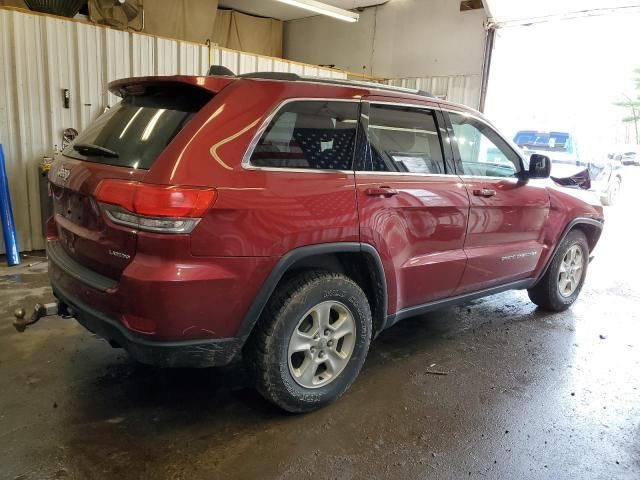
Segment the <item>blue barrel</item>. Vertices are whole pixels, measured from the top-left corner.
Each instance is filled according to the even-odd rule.
[[[9,187],[6,171],[5,159],[2,144],[0,144],[0,215],[8,266],[17,266],[20,262],[15,225],[13,215]]]

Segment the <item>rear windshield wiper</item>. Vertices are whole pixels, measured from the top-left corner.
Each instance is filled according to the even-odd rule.
[[[73,147],[74,150],[86,156],[101,156],[105,157],[118,158],[119,154],[116,152],[107,148],[101,146],[90,144],[75,144]]]

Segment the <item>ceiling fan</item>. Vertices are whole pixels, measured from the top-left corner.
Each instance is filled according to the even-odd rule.
[[[123,29],[129,28],[141,32],[144,28],[144,9],[141,0],[94,0],[94,2],[90,2],[90,7],[95,7],[100,18],[99,23]]]

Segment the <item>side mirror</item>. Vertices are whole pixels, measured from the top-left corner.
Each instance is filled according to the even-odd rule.
[[[547,178],[550,176],[551,168],[551,162],[550,158],[544,155],[538,154],[532,154],[529,160],[529,178],[540,179]]]

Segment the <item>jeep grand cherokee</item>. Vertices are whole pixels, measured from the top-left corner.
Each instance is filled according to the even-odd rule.
[[[479,112],[418,92],[372,84],[304,78],[289,74],[255,74],[129,78],[110,83],[110,91],[123,99],[77,137],[55,160],[49,177],[54,206],[47,241],[51,283],[61,309],[113,345],[123,347],[140,362],[165,366],[207,367],[244,359],[260,393],[284,409],[299,412],[315,409],[339,397],[352,384],[364,363],[372,338],[401,319],[437,308],[511,289],[527,289],[533,303],[555,312],[568,308],[578,296],[603,225],[603,209],[580,192],[556,186],[548,180],[550,164],[546,156],[533,155],[526,170],[520,153]]]

